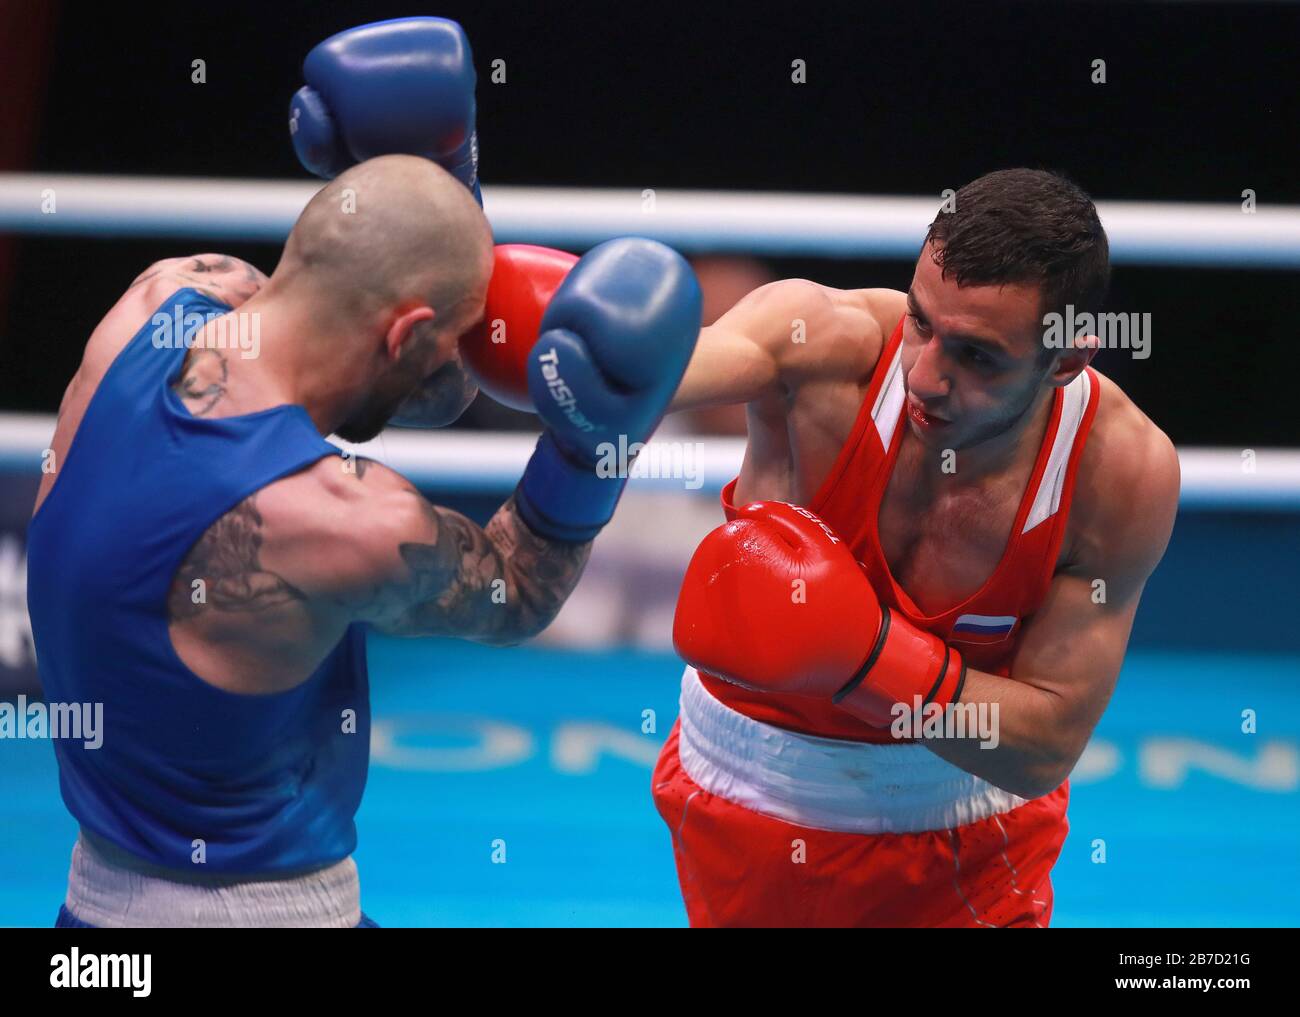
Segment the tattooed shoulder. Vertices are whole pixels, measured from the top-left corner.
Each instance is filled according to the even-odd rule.
[[[134,288],[156,279],[164,278],[195,289],[214,300],[234,305],[246,301],[266,283],[267,276],[250,263],[228,255],[216,254],[202,254],[158,262],[135,279],[130,287]]]
[[[249,613],[267,610],[291,602],[305,600],[304,594],[282,576],[267,570],[260,561],[263,538],[263,518],[257,507],[255,493],[213,523],[188,552],[174,576],[169,597],[170,618],[173,623],[190,620],[205,610]]]
[[[181,372],[173,384],[173,388],[183,400],[190,404],[188,408],[193,415],[202,416],[210,412],[226,394],[228,381],[228,363],[223,350],[196,347],[186,353]]]

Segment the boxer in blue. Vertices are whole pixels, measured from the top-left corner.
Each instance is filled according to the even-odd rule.
[[[324,436],[366,441],[393,418],[421,427],[453,421],[477,391],[460,362],[459,343],[478,333],[493,265],[492,236],[477,202],[472,124],[473,69],[458,26],[433,18],[353,29],[325,43],[327,57],[307,65],[314,86],[295,100],[300,155],[333,179],[305,207],[270,278],[235,257],[204,255],[158,262],[138,278],[95,329],[62,404],[29,534],[29,607],[46,698],[104,704],[101,747],[56,740],[62,796],[80,826],[58,925],[76,927],[205,926],[366,927],[353,853],[370,743],[365,631],[457,636],[500,645],[527,639],[552,619],[582,573],[591,540],[612,514],[624,481],[595,475],[591,444],[601,438],[643,440],[661,416],[690,356],[699,326],[699,288],[679,255],[648,240],[611,241],[579,261],[546,303],[541,340],[585,414],[579,419],[542,409],[545,430],[517,490],[485,527],[427,501],[398,473],[345,455]],[[407,148],[423,123],[432,133],[418,155],[383,155],[383,138],[365,124],[383,124]]]

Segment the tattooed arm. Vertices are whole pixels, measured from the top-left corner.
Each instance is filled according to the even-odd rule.
[[[180,258],[166,259],[153,264],[134,280],[128,292],[147,285],[157,292],[165,288],[168,293],[159,293],[159,300],[179,288],[190,287],[234,308],[244,303],[266,283],[267,277],[253,265],[240,259],[220,254],[201,254]]]
[[[429,503],[405,478],[378,464],[357,460],[357,476],[350,481],[363,493],[363,525],[350,524],[349,554],[342,556],[345,581],[334,597],[354,620],[369,622],[382,631],[399,635],[448,635],[496,645],[510,645],[537,635],[552,621],[575,586],[588,559],[591,543],[573,544],[550,541],[537,536],[521,521],[511,497],[483,528],[457,512]]]
[[[416,541],[402,542],[399,549],[405,572],[362,604],[359,614],[385,632],[400,635],[451,635],[497,645],[508,645],[536,636],[550,624],[576,585],[589,556],[590,544],[562,544],[545,540],[532,533],[520,519],[511,498],[483,528],[456,512],[424,502],[424,531]]]

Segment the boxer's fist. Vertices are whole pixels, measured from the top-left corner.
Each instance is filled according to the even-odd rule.
[[[479,197],[475,129],[475,73],[469,43],[459,23],[442,18],[416,17],[383,21],[346,30],[323,41],[308,53],[303,68],[307,84],[296,93],[290,104],[290,129],[295,150],[305,169],[328,180],[357,162],[385,154],[410,154],[429,158],[450,171]]]
[[[737,518],[712,531],[699,545],[686,571],[674,619],[674,643],[678,653],[693,666],[728,681],[757,690],[830,698],[849,681],[866,659],[881,623],[881,608],[867,577],[844,542],[809,511],[781,502],[755,502],[740,509]]]
[[[521,411],[536,412],[529,390],[529,360],[541,330],[542,317],[560,285],[579,259],[570,253],[532,245],[508,244],[495,246],[493,270],[486,297],[483,322],[460,337],[460,347],[463,361],[483,391],[496,401]]]
[[[625,436],[628,444],[645,441],[660,421],[685,370],[700,332],[702,296],[693,270],[675,250],[655,241],[633,236],[604,242],[581,258],[562,282],[541,318],[541,335],[528,358],[529,388],[536,410],[571,455],[591,463],[599,457],[598,446]]]
[[[553,295],[540,322],[541,334],[528,355],[528,384],[533,404],[547,426],[515,495],[522,517],[537,532],[554,540],[589,541],[609,519],[628,477],[625,469],[614,472],[597,468],[621,450],[648,439],[667,407],[693,351],[701,324],[701,294],[692,269],[678,253],[662,244],[642,238],[623,238],[600,244],[577,262]]]
[[[881,604],[867,576],[841,538],[808,510],[781,502],[756,502],[741,508],[736,519],[711,532],[699,546],[685,574],[674,622],[674,644],[679,654],[694,667],[733,683],[760,691],[830,699],[869,724],[885,728],[895,717],[897,703],[913,710],[916,698],[943,705],[958,700],[964,678],[962,659],[942,641]]]

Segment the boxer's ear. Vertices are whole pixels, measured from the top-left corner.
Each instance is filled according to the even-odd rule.
[[[423,322],[432,321],[435,317],[435,310],[427,305],[421,304],[400,312],[392,320],[385,334],[385,345],[389,359],[396,361],[409,346],[410,342],[415,335],[418,326]]]

